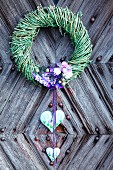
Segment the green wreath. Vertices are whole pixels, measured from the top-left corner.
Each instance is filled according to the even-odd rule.
[[[67,7],[63,9],[63,8],[54,6],[46,7],[39,6],[36,10],[27,14],[23,20],[22,18],[14,30],[12,37],[11,47],[11,51],[13,55],[15,62],[17,66],[18,70],[22,72],[28,80],[30,80],[34,82],[34,78],[32,75],[33,72],[37,73],[40,72],[40,67],[34,61],[30,56],[31,49],[34,38],[37,36],[41,27],[58,27],[61,31],[62,29],[67,33],[69,33],[70,38],[71,38],[74,49],[71,60],[67,62],[72,66],[72,71],[73,75],[68,81],[72,79],[77,77],[84,69],[88,64],[90,62],[90,58],[92,50],[92,47],[90,39],[87,31],[81,20],[81,16],[80,13],[75,15],[75,14],[70,11]]]

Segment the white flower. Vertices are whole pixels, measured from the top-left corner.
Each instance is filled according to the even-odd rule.
[[[58,75],[61,73],[61,69],[59,68],[54,68],[54,72],[57,76]]]
[[[62,75],[67,79],[71,78],[73,75],[73,73],[71,72],[67,72]]]

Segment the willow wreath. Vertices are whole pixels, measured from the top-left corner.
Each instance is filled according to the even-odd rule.
[[[33,81],[34,83],[34,76],[37,81],[46,86],[45,83],[42,83],[41,79],[37,78],[36,75],[37,73],[39,76],[42,68],[38,65],[34,61],[30,56],[31,49],[34,38],[36,37],[39,32],[40,28],[45,27],[59,27],[59,31],[63,29],[66,33],[68,33],[72,42],[74,49],[74,53],[73,51],[72,58],[66,63],[65,61],[64,63],[56,68],[57,73],[56,73],[58,76],[58,67],[59,67],[65,71],[63,72],[62,70],[63,76],[64,75],[60,82],[60,83],[64,85],[72,79],[77,77],[84,69],[88,64],[90,62],[90,58],[92,50],[91,40],[90,39],[87,31],[85,27],[82,22],[80,13],[76,14],[75,14],[66,7],[66,8],[57,7],[53,6],[47,7],[38,6],[36,10],[31,12],[26,15],[24,19],[21,19],[17,26],[15,28],[12,36],[11,49],[12,54],[18,69],[18,70],[22,72],[27,79]],[[70,64],[72,68],[72,72],[71,76],[66,77],[67,73],[65,69],[70,70]],[[46,68],[46,69],[48,73],[48,69]]]

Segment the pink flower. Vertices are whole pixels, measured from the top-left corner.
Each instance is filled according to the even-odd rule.
[[[64,73],[63,76],[67,79],[71,78],[73,75],[72,71],[70,72]]]
[[[70,79],[68,78],[72,77],[73,73],[72,75],[72,66],[68,64],[68,63],[64,61],[64,63],[63,61],[61,67],[63,74],[63,75],[66,79]]]
[[[66,68],[68,65],[68,63],[64,61],[61,63],[61,67]]]

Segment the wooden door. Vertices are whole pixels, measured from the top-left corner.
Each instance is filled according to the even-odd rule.
[[[0,161],[0,170],[40,170],[53,169],[53,165],[50,165],[50,161],[45,152],[46,147],[51,145],[51,135],[47,129],[40,123],[39,118],[42,112],[50,108],[50,104],[52,100],[52,93],[45,88],[37,87],[33,84],[25,79],[15,68],[10,51],[10,46],[9,44],[14,27],[16,26],[20,18],[23,18],[25,14],[32,10],[35,10],[38,5],[42,4],[42,6],[56,5],[64,8],[66,6],[75,13],[78,11],[82,11],[83,15],[83,22],[89,32],[93,46],[92,61],[89,67],[84,70],[80,77],[70,82],[67,88],[58,91],[58,108],[63,109],[65,113],[66,117],[65,121],[57,129],[57,144],[61,149],[61,153],[57,160],[57,170],[113,170],[113,0],[59,0],[53,2],[52,0],[0,0],[0,80]],[[69,37],[66,35],[65,37],[61,35],[58,29],[42,29],[33,44],[32,51],[32,57],[42,65],[48,65],[60,60],[60,58],[65,56],[69,59],[73,51]]]

